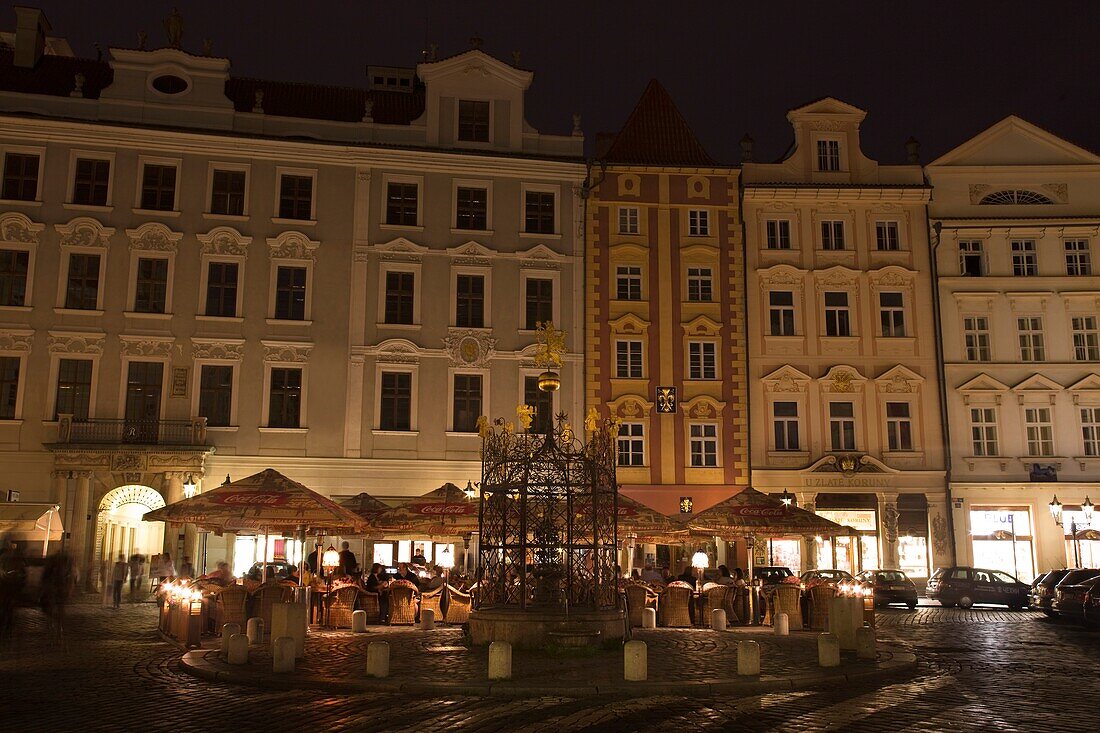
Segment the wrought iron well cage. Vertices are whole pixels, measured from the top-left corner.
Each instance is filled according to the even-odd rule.
[[[571,608],[616,609],[619,603],[615,574],[617,531],[616,439],[618,426],[616,421],[586,420],[586,440],[578,439],[563,413],[558,415],[552,430],[545,434],[515,431],[512,425],[498,418],[493,425],[482,424],[482,481],[480,487],[479,525],[480,530],[477,608],[502,607],[567,610]]]

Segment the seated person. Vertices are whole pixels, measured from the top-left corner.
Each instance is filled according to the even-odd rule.
[[[416,588],[419,591],[421,587],[420,579],[414,571],[410,568],[408,563],[403,562],[398,564],[398,571],[393,580],[405,580],[411,582]]]
[[[647,563],[641,575],[641,581],[649,583],[660,583],[664,580],[660,571],[651,564]]]
[[[718,566],[719,576],[715,582],[720,585],[730,586],[734,586],[734,580],[731,575],[729,568],[724,564]]]
[[[685,568],[682,574],[675,579],[675,580],[687,583],[693,586],[695,585],[697,579],[692,568],[690,566]]]
[[[427,590],[434,590],[441,587],[444,583],[439,567],[434,567],[431,571],[430,576],[425,585]]]

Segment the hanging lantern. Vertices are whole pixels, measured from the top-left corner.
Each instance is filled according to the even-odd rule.
[[[465,497],[469,500],[475,498],[477,494],[477,491],[471,480],[468,480],[467,485],[464,490]]]
[[[780,500],[784,505],[785,507],[789,507],[792,505],[794,497],[788,490],[784,489],[783,493],[780,496]]]
[[[1092,517],[1094,512],[1094,505],[1091,501],[1087,495],[1081,506],[1085,521],[1086,524],[1091,524]]]
[[[1058,501],[1056,494],[1048,506],[1051,514],[1054,520],[1057,524],[1061,525],[1062,511],[1063,504]]]
[[[196,495],[197,487],[193,479],[191,474],[188,474],[183,486],[184,497],[187,499],[191,499]]]
[[[444,546],[442,550],[438,554],[436,559],[439,566],[444,569],[448,570],[454,567],[454,558],[450,546]]]
[[[548,370],[538,375],[538,387],[541,391],[548,392],[555,392],[559,390],[561,385],[560,377],[557,373]]]

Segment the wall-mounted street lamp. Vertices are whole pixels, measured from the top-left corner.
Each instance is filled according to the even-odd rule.
[[[189,499],[193,498],[196,494],[197,490],[197,486],[194,481],[192,475],[188,474],[183,485],[184,498]]]

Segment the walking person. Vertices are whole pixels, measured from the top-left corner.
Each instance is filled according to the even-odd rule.
[[[41,584],[40,604],[47,619],[50,635],[59,643],[64,644],[63,630],[65,611],[71,596],[76,586],[76,573],[72,557],[63,551],[48,557],[44,565]]]
[[[140,601],[143,594],[143,587],[146,564],[144,554],[136,553],[129,558],[130,586],[130,602],[133,603]]]
[[[15,543],[11,543],[0,537],[0,644],[11,641],[16,603],[23,590],[26,580],[26,571],[21,549]]]
[[[124,553],[119,553],[117,561],[113,565],[111,576],[112,580],[113,600],[113,608],[119,609],[121,604],[122,589],[128,577],[130,568]]]

